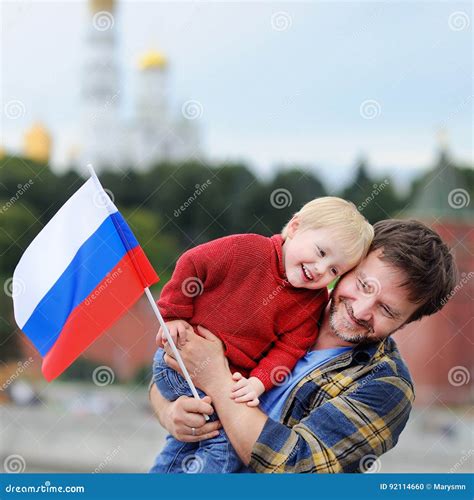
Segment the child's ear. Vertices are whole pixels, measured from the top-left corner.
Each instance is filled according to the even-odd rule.
[[[296,232],[299,228],[300,227],[300,223],[299,219],[297,215],[296,215],[294,216],[293,216],[288,225],[288,230],[287,234],[289,239],[293,238]]]

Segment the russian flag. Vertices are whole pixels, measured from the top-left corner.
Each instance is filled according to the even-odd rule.
[[[13,286],[14,316],[19,327],[31,341],[43,357],[42,372],[48,381],[55,379],[96,339],[124,314],[142,295],[145,288],[157,282],[159,278],[126,222],[102,187],[92,169],[92,176],[62,207],[36,237],[21,257],[13,276]]]

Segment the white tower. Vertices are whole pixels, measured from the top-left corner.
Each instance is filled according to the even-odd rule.
[[[119,73],[116,58],[116,25],[114,15],[114,0],[88,0],[89,15],[86,39],[86,52],[81,93],[81,100],[83,105],[81,158],[84,163],[91,162],[97,171],[107,168],[118,170],[124,163],[123,138],[123,133],[119,108],[121,93]]]
[[[135,162],[134,167],[138,170],[145,170],[158,160],[169,159],[169,151],[172,131],[169,127],[169,112],[167,104],[168,94],[168,85],[167,78],[168,62],[163,54],[155,50],[150,50],[142,55],[139,60],[139,68],[135,123],[134,129],[135,133]]]
[[[169,65],[165,55],[155,50],[150,50],[142,55],[139,61],[139,69],[135,119],[133,126],[134,146],[134,168],[138,170],[146,170],[160,161],[180,161],[185,160],[197,153],[199,141],[196,124],[185,117],[182,112],[175,120],[175,113],[170,111],[169,72]]]

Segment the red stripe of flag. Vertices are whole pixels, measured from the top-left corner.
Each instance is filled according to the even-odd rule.
[[[56,342],[43,359],[42,370],[46,380],[50,381],[56,378],[76,360],[96,339],[116,322],[122,315],[128,311],[144,292],[144,287],[157,282],[159,278],[144,253],[142,248],[138,246],[126,254],[85,300],[75,308],[67,320]],[[140,267],[142,277],[137,272],[136,265]]]

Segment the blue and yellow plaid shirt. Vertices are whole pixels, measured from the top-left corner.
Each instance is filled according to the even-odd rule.
[[[379,343],[357,347],[338,356],[314,370],[296,385],[284,406],[280,422],[268,419],[253,449],[249,467],[259,473],[315,473],[360,472],[367,469],[367,463],[394,447],[408,419],[414,398],[414,390],[410,375],[393,339],[388,338]]]

